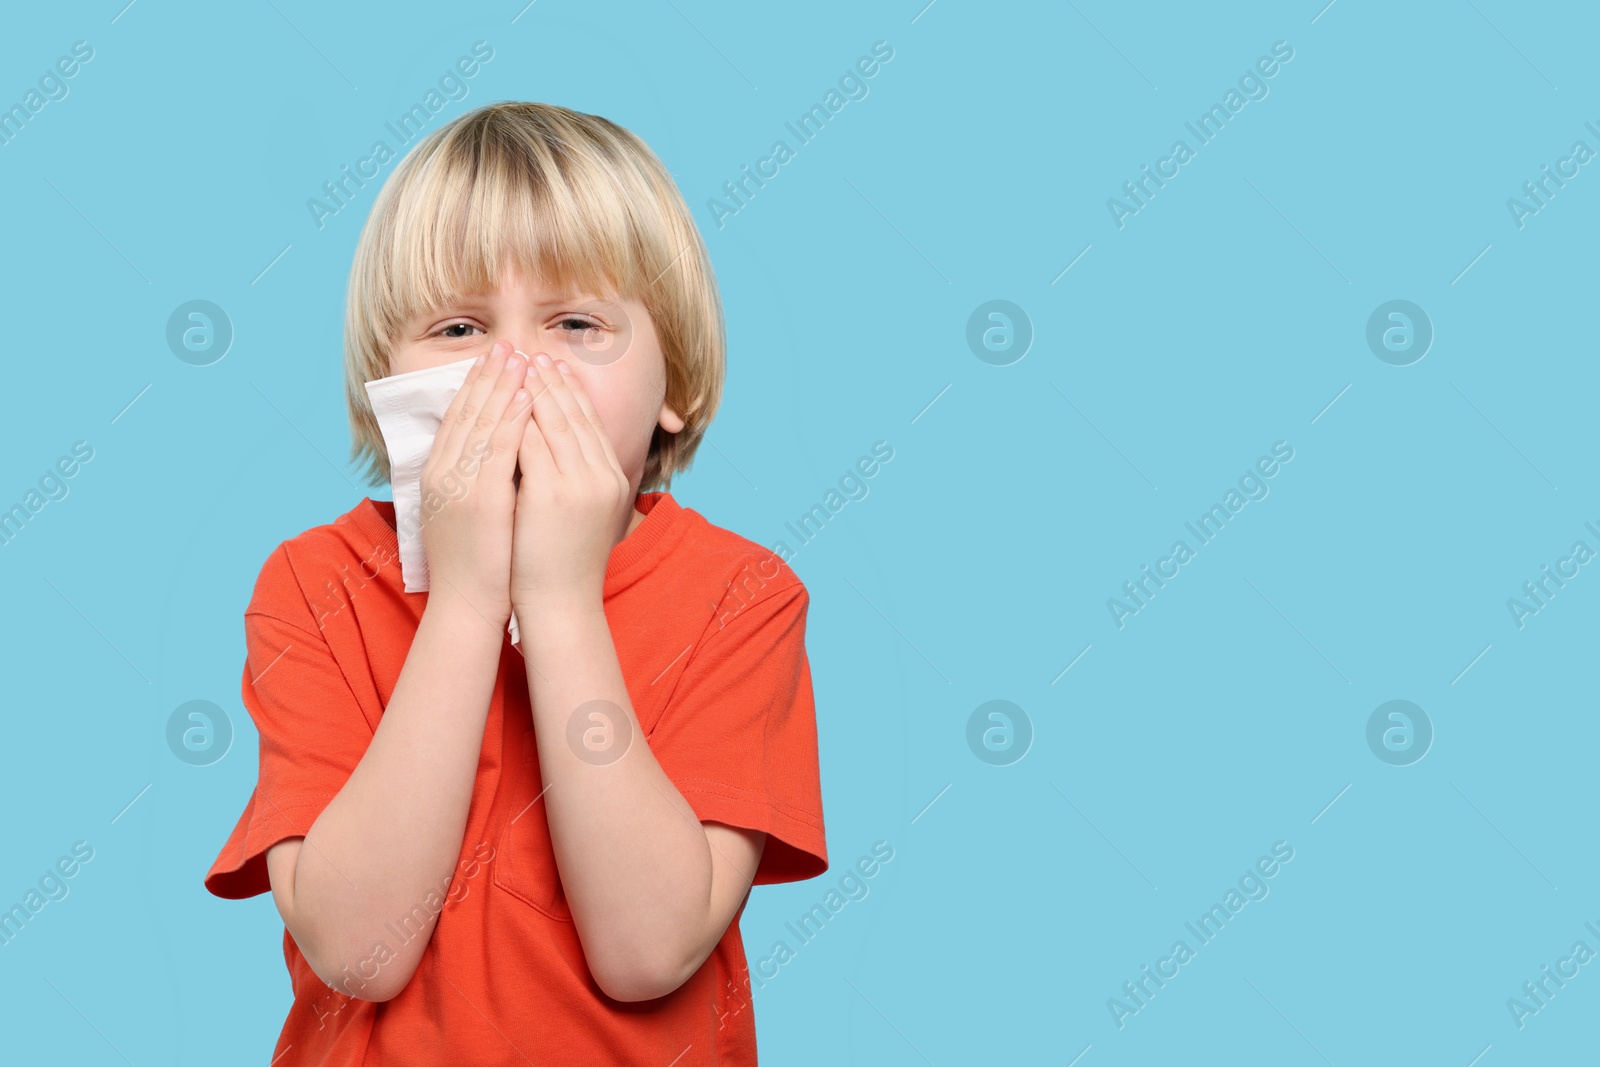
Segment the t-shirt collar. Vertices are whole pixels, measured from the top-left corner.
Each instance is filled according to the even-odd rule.
[[[603,595],[607,597],[648,573],[682,535],[689,513],[665,490],[637,493],[634,506],[645,518],[611,550],[604,579]],[[368,496],[346,515],[375,546],[385,548],[397,564],[395,574],[398,579],[398,536],[394,525],[394,503],[389,500],[375,500]]]

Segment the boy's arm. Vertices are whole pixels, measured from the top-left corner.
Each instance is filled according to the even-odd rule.
[[[265,855],[274,898],[288,930],[317,975],[333,989],[364,1000],[389,1000],[405,987],[430,939],[438,911],[427,906],[428,896],[444,899],[459,857],[504,633],[458,596],[432,591],[389,703],[363,757],[346,782],[304,835],[274,844]],[[424,927],[424,934],[397,945],[384,926],[403,916]]]
[[[701,821],[656,761],[632,708],[601,602],[593,601],[519,605],[528,680],[549,825],[560,877],[590,971],[605,994],[622,1002],[653,999],[674,991],[696,972],[725,932],[751,886],[766,841],[766,833]],[[577,732],[610,729],[612,741],[624,754],[582,752],[569,741],[569,722],[578,714]]]

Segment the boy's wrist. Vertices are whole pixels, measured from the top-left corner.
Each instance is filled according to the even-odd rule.
[[[572,590],[517,595],[513,597],[512,609],[518,617],[520,625],[535,618],[545,620],[577,617],[603,611],[603,601],[600,595]]]
[[[430,589],[424,609],[424,618],[429,617],[441,618],[455,625],[476,625],[506,630],[512,609],[508,602],[497,604],[475,601],[472,597],[446,585]]]

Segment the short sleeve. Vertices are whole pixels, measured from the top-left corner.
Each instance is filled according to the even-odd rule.
[[[828,870],[822,809],[816,723],[811,678],[804,640],[809,595],[802,584],[794,583],[746,607],[709,632],[692,654],[648,741],[659,764],[701,819],[765,832],[769,835],[753,884],[768,884],[809,879]]]
[[[242,700],[259,734],[258,781],[233,832],[205,878],[205,888],[216,896],[235,900],[270,891],[264,853],[279,841],[306,834],[312,823],[343,786],[370,744],[373,731],[323,634],[260,612],[245,612],[247,659],[242,678]]]

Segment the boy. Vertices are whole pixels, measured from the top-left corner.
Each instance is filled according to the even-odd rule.
[[[828,869],[805,625],[808,592],[777,557],[650,488],[687,467],[720,399],[724,352],[720,304],[706,250],[672,178],[642,140],[605,119],[543,104],[505,101],[463,115],[420,142],[383,186],[356,249],[346,316],[346,391],[357,457],[368,457],[371,485],[389,480],[388,457],[362,383],[479,357],[449,405],[420,480],[429,593],[404,593],[393,502],[371,500],[280,545],[264,565],[245,614],[248,657],[241,694],[261,736],[258,785],[204,884],[224,899],[271,892],[285,925],[284,951],[295,995],[273,1064],[637,1064],[652,1067],[757,1063],[749,979],[738,923],[752,885],[812,878]],[[506,639],[511,613],[520,621],[520,643]]]

